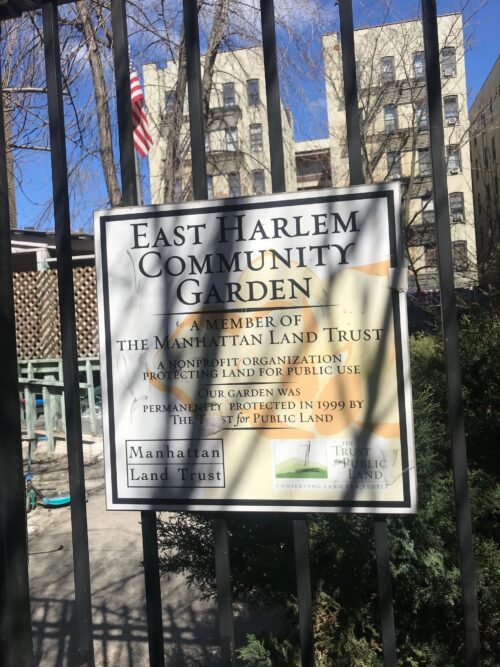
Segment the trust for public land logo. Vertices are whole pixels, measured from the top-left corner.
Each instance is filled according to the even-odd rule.
[[[274,467],[275,479],[327,479],[328,473],[326,455],[326,449],[323,443],[319,443],[309,440],[296,440],[282,441],[273,441]]]

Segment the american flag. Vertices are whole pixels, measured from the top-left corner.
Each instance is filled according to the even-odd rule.
[[[144,98],[137,71],[133,70],[130,73],[130,81],[132,112],[133,132],[134,146],[138,153],[143,157],[147,155],[153,143],[152,137],[149,132],[147,115],[143,105]]]

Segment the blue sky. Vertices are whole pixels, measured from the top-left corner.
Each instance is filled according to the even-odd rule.
[[[466,71],[470,105],[499,55],[500,0],[463,0],[464,6],[465,39],[471,41],[471,47],[466,54]],[[31,161],[23,164],[23,188],[17,190],[18,226],[33,226],[40,215],[41,207],[49,199],[51,191],[50,176],[50,163],[48,154],[36,153]],[[307,113],[304,113],[304,105],[299,97],[294,95],[292,89],[287,96],[296,120],[295,140],[327,136],[323,80],[318,76],[312,82],[303,67],[304,85],[310,101],[307,106]],[[78,196],[72,198],[73,214],[72,227],[92,231],[92,211],[104,204],[105,194],[99,166],[96,162],[95,169],[89,169],[79,187]],[[376,16],[368,17],[367,7],[372,6],[371,0],[353,0],[355,27],[362,27],[379,22]],[[399,20],[416,16],[413,3],[407,0],[394,1],[395,10],[388,16],[388,20]],[[444,13],[457,9],[456,1],[445,0],[438,3],[438,13]],[[316,56],[321,59],[321,47],[318,39],[313,49]],[[52,227],[52,217],[49,211],[43,228],[48,229]],[[325,11],[327,6],[330,13],[333,0],[325,0]],[[292,76],[300,76],[300,63]],[[147,174],[147,166],[143,160],[143,173]],[[326,30],[331,29],[325,20]]]

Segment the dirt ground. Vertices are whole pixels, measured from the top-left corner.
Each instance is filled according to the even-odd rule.
[[[95,659],[99,667],[145,667],[149,664],[148,653],[140,516],[139,512],[106,512],[104,492],[104,471],[101,439],[84,436],[85,477],[88,496],[87,509]],[[71,667],[76,663],[74,657],[74,594],[70,507],[50,509],[39,506],[28,514],[30,592],[32,603],[33,637],[36,665],[43,667]],[[198,591],[188,588],[182,575],[162,580],[163,617],[166,665],[215,667],[220,664],[215,608],[213,603],[201,601]],[[45,443],[39,441],[31,468],[35,485],[47,496],[68,492],[66,443],[61,440],[56,443],[55,453],[51,459],[47,456]],[[234,611],[237,644],[244,641],[245,634],[274,623],[274,615],[252,619],[250,611],[240,607]],[[27,461],[28,447],[24,442],[24,460]]]

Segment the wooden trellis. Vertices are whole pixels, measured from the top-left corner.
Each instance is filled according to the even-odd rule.
[[[18,357],[24,359],[47,359],[61,356],[61,346],[59,316],[57,274],[55,270],[14,273],[14,292]],[[78,349],[78,357],[94,357],[98,355],[98,341],[95,267],[78,267],[73,269]]]

